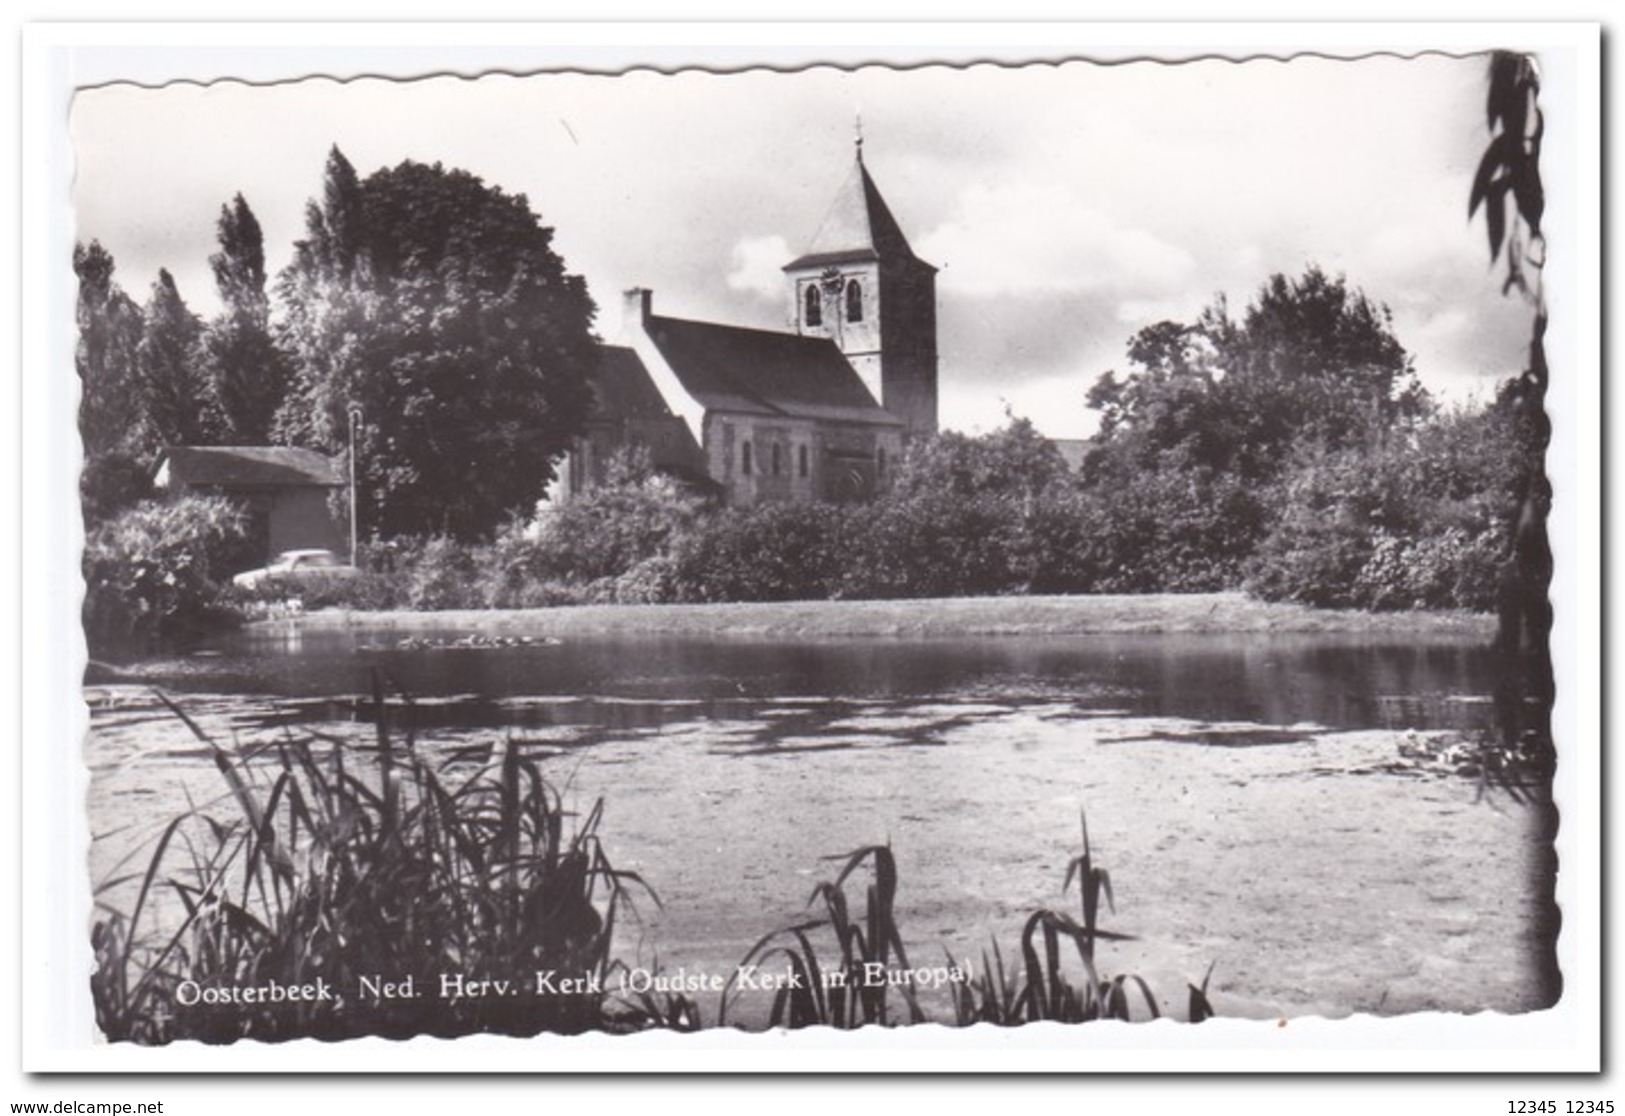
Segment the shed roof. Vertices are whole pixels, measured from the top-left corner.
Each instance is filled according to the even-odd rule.
[[[232,488],[297,487],[341,487],[344,483],[339,462],[313,450],[280,446],[177,446],[166,449],[160,457],[157,482],[161,488],[172,485]]]

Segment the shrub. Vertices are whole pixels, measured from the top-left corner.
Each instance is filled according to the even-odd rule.
[[[187,496],[174,501],[141,503],[89,532],[81,561],[85,585],[84,624],[91,650],[193,636],[229,617],[218,580],[244,562],[242,550],[246,537],[245,517],[233,503],[218,497]]]
[[[1376,539],[1368,559],[1355,578],[1351,596],[1360,606],[1380,610],[1439,608],[1455,608],[1489,612],[1496,607],[1497,588],[1504,559],[1503,541],[1492,532],[1473,533],[1461,527],[1449,527],[1439,534],[1414,537],[1383,535]]]
[[[479,608],[487,606],[478,575],[480,566],[481,549],[444,536],[414,541],[406,547],[398,566],[396,591],[404,607],[419,611]]]
[[[990,496],[964,498],[939,492],[902,496],[877,502],[854,513],[851,528],[853,552],[843,568],[838,587],[838,595],[855,598],[917,598],[1009,593],[1023,586],[1025,579],[1015,565],[1013,547],[1022,510],[1017,502]]]
[[[1405,438],[1376,447],[1352,449],[1295,462],[1278,491],[1281,515],[1246,567],[1247,588],[1261,596],[1323,606],[1377,609],[1447,608],[1492,609],[1521,484],[1531,464],[1530,450],[1515,428],[1514,416],[1497,407],[1481,412],[1449,415]]]
[[[539,518],[533,551],[526,557],[526,575],[572,582],[586,582],[619,577],[644,560],[669,553],[698,517],[705,502],[666,477],[650,472],[645,459],[624,456],[612,464],[608,483],[561,504],[546,507]]]
[[[1082,553],[1071,560],[1082,588],[1100,592],[1205,592],[1235,587],[1241,570],[1265,529],[1268,518],[1265,502],[1237,478],[1215,474],[1205,469],[1128,474],[1081,492],[1077,514],[1081,522]]]
[[[613,603],[634,604],[648,604],[667,603],[679,599],[678,583],[679,576],[677,559],[664,555],[657,555],[642,560],[611,582],[608,589]]]
[[[670,570],[678,595],[690,601],[767,601],[829,598],[841,580],[844,565],[865,562],[861,551],[852,549],[850,525],[856,510],[841,505],[766,503],[749,508],[720,510],[699,521],[678,541]]]

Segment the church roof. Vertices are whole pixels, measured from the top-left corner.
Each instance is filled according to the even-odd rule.
[[[604,345],[600,347],[599,364],[589,373],[588,380],[595,397],[594,418],[613,421],[628,419],[663,418],[672,414],[636,353],[629,347]]]
[[[834,342],[828,339],[656,316],[650,316],[645,329],[687,392],[708,410],[897,426],[901,421],[880,407]]]
[[[900,227],[881,196],[862,160],[861,147],[853,168],[804,253],[784,267],[784,271],[858,261],[894,258],[917,261]]]

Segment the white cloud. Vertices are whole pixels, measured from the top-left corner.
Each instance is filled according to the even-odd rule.
[[[1183,295],[1177,295],[1169,298],[1155,299],[1125,299],[1117,304],[1115,316],[1117,321],[1136,329],[1148,324],[1164,320],[1184,321],[1193,316],[1190,297]]]
[[[1010,417],[1030,419],[1046,437],[1083,438],[1092,436],[1098,428],[1098,416],[1086,407],[1083,400],[1089,381],[1070,376],[1053,376],[1024,383],[969,383],[943,395],[939,419],[941,428],[974,435],[987,433],[1005,426]]]
[[[953,218],[919,240],[915,250],[942,269],[939,281],[945,290],[979,296],[1046,292],[1109,293],[1124,296],[1154,296],[1182,287],[1194,275],[1195,262],[1191,254],[1147,231],[1122,225],[1101,211],[1086,207],[1078,196],[1060,185],[1020,184],[972,185],[961,192]]]
[[[725,278],[727,286],[732,290],[749,293],[765,299],[779,300],[785,288],[785,281],[782,269],[792,255],[784,236],[772,235],[764,237],[747,237],[736,242],[731,253],[730,269]]]

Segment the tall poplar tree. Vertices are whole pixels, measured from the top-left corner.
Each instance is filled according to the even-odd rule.
[[[270,439],[274,417],[288,390],[288,364],[272,338],[262,229],[248,204],[239,192],[228,206],[223,204],[217,224],[219,250],[209,260],[223,308],[203,332],[201,354],[203,373],[218,408],[223,437],[237,444],[262,444]]]
[[[78,335],[74,359],[81,386],[79,418],[82,452],[80,487],[82,507],[87,525],[97,524],[145,495],[155,442],[138,406],[138,355],[143,329],[142,309],[116,284],[114,257],[97,241],[74,247],[73,266],[79,282],[76,312]]]
[[[140,424],[136,422],[137,358],[143,327],[142,312],[138,305],[120,288],[114,278],[115,265],[112,255],[96,240],[87,245],[75,245],[72,264],[79,281],[76,315],[78,334],[75,356],[76,368],[81,381],[79,424],[86,457],[95,457],[116,452],[135,454],[151,450]]]
[[[200,366],[199,342],[202,326],[196,315],[187,307],[168,269],[161,269],[143,311],[144,329],[136,360],[139,410],[161,445],[208,444],[214,429],[210,393]]]

